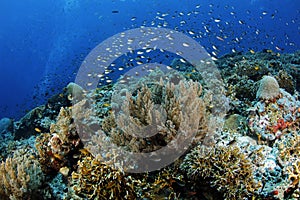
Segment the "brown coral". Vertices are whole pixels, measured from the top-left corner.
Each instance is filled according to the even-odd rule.
[[[261,185],[254,180],[253,173],[250,160],[246,158],[246,157],[237,146],[222,146],[208,147],[199,145],[192,150],[185,158],[181,165],[181,169],[185,172],[190,179],[195,180],[199,180],[203,179],[208,182],[209,185],[216,188],[219,191],[223,193],[225,199],[241,199],[252,196],[259,187]]]
[[[130,177],[125,176],[124,172],[114,169],[107,165],[101,163],[95,159],[91,155],[87,155],[81,159],[78,163],[78,167],[77,171],[72,173],[72,189],[69,194],[70,196],[79,198],[90,199],[101,199],[105,200],[110,199],[118,200],[125,199],[134,199],[135,195],[133,185],[130,184]]]
[[[71,108],[61,108],[59,115],[58,115],[56,123],[51,125],[50,129],[50,133],[44,133],[37,137],[36,142],[36,147],[39,153],[40,158],[40,162],[43,167],[43,171],[49,173],[52,171],[58,171],[62,167],[67,165],[71,165],[72,161],[76,162],[72,156],[78,152],[82,145],[79,137],[77,133],[75,124],[72,117]]]
[[[28,153],[24,154],[16,151],[14,156],[5,160],[7,161],[0,163],[0,195],[1,199],[12,199],[16,200],[31,199],[37,198],[39,193],[39,188],[42,184],[44,179],[44,175],[41,169],[39,162],[35,160],[34,156]]]
[[[164,146],[174,139],[179,132],[179,130],[184,130],[186,135],[195,134],[198,142],[202,140],[206,133],[206,122],[205,124],[206,116],[204,103],[200,97],[201,91],[201,87],[197,82],[189,81],[182,81],[177,85],[170,83],[160,83],[160,93],[158,98],[157,90],[150,86],[145,85],[138,91],[136,96],[128,93],[126,95],[126,99],[119,113],[114,113],[104,119],[102,126],[104,131],[110,131],[106,134],[110,135],[114,143],[123,146],[127,146],[128,149],[134,152],[152,152]],[[146,135],[150,133],[150,137]]]

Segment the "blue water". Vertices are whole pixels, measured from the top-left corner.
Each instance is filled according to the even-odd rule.
[[[0,0],[0,90],[1,94],[0,105],[0,118],[4,117],[19,118],[29,110],[43,103],[52,95],[60,91],[66,84],[74,79],[77,71],[85,57],[94,47],[107,38],[122,31],[143,26],[159,26],[165,23],[164,27],[180,31],[192,37],[207,49],[209,53],[214,52],[217,57],[233,51],[243,51],[269,49],[282,53],[292,53],[300,48],[300,1],[296,0],[229,0],[225,1],[215,0],[211,1],[197,0],[125,0],[121,1],[113,0],[91,0],[87,1],[73,0],[26,0],[22,1],[6,0]]]

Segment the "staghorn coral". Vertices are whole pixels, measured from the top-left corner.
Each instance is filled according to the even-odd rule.
[[[186,155],[183,162],[180,167],[187,175],[188,179],[199,181],[203,179],[211,186],[216,188],[218,191],[222,192],[225,199],[241,199],[253,196],[254,194],[260,186],[260,183],[258,183],[254,180],[251,162],[241,151],[237,146],[223,146],[207,147],[203,145],[199,145]]]
[[[5,160],[7,161],[0,163],[0,195],[1,199],[21,200],[26,199],[33,199],[38,198],[39,193],[39,189],[41,186],[45,178],[40,166],[39,162],[35,159],[33,155],[28,152],[24,152],[20,150],[17,152],[15,152],[14,156]]]

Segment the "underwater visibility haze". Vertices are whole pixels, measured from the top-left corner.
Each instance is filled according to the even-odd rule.
[[[272,199],[300,199],[300,98],[300,2],[296,0],[164,0],[91,0],[87,1],[71,0],[30,0],[18,1],[0,0],[0,141],[0,199],[200,199],[206,200],[231,199]]]
[[[21,117],[28,110],[39,104],[44,103],[46,98],[58,92],[68,82],[72,80],[81,63],[91,49],[107,38],[121,31],[142,26],[161,26],[183,32],[195,39],[211,54],[214,50],[219,56],[229,53],[233,50],[246,52],[250,49],[257,51],[265,49],[271,49],[275,51],[294,52],[299,48],[299,2],[294,0],[282,1],[259,0],[253,1],[187,1],[90,1],[86,2],[78,1],[36,1],[32,0],[21,2],[3,0],[1,4],[1,80],[1,91],[3,95],[1,99],[1,117]]]

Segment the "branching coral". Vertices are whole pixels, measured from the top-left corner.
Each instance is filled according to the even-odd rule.
[[[134,189],[138,199],[176,199],[180,196],[182,197],[185,192],[187,188],[184,188],[184,184],[183,175],[179,173],[177,173],[175,168],[171,167],[168,167],[158,171],[150,173],[138,174],[131,176],[133,185],[134,185]]]
[[[123,102],[120,112],[114,113],[103,120],[102,126],[104,131],[108,131],[107,134],[110,135],[114,143],[123,146],[127,146],[130,151],[137,152],[148,152],[153,151],[164,146],[173,139],[179,132],[179,130],[185,130],[181,133],[188,135],[195,134],[198,142],[200,141],[205,137],[207,125],[206,121],[205,105],[200,97],[201,91],[201,87],[197,82],[187,81],[180,81],[178,85],[175,85],[169,82],[165,83],[161,80],[159,86],[149,86],[145,85],[137,92],[136,96],[129,93],[126,94],[126,101]]]
[[[6,161],[0,164],[0,195],[1,199],[10,199],[15,200],[32,199],[37,198],[38,194],[38,190],[42,183],[44,179],[44,175],[42,171],[38,161],[33,157],[35,156],[28,154],[30,153],[21,154],[17,151],[12,158],[7,158]]]
[[[72,173],[70,185],[71,185],[71,189],[68,194],[69,198],[76,199],[130,199],[176,199],[181,195],[182,195],[187,191],[183,191],[184,184],[183,175],[179,173],[177,169],[173,166],[162,169],[162,170],[149,173],[133,174],[129,174],[113,168],[111,166],[101,162],[96,159],[88,152],[85,149],[78,163],[78,169]]]
[[[135,197],[134,189],[130,183],[130,176],[125,176],[124,172],[114,169],[107,165],[101,163],[95,159],[91,155],[87,155],[78,161],[78,167],[77,171],[72,173],[72,190],[69,195],[73,197],[88,199],[97,199],[104,200],[111,199],[115,200],[128,199],[134,199]]]
[[[192,150],[185,158],[183,162],[180,167],[187,175],[190,179],[195,180],[199,180],[203,179],[208,182],[210,186],[214,187],[219,191],[223,193],[225,199],[241,199],[252,196],[256,190],[261,186],[254,180],[253,173],[251,165],[251,161],[242,153],[238,147],[234,146],[218,146],[212,147],[214,148],[199,145]]]
[[[289,180],[291,181],[291,185],[294,187],[298,187],[300,179],[300,160],[297,160],[294,162],[289,166],[287,166],[287,171],[289,174]]]
[[[286,194],[290,194],[293,193],[293,190],[298,189],[299,191],[300,171],[300,136],[297,134],[292,134],[290,133],[285,135],[281,138],[282,139],[275,142],[274,146],[278,148],[278,161],[282,167],[283,168],[283,172],[286,176],[287,179],[284,181],[287,183],[283,189]]]

